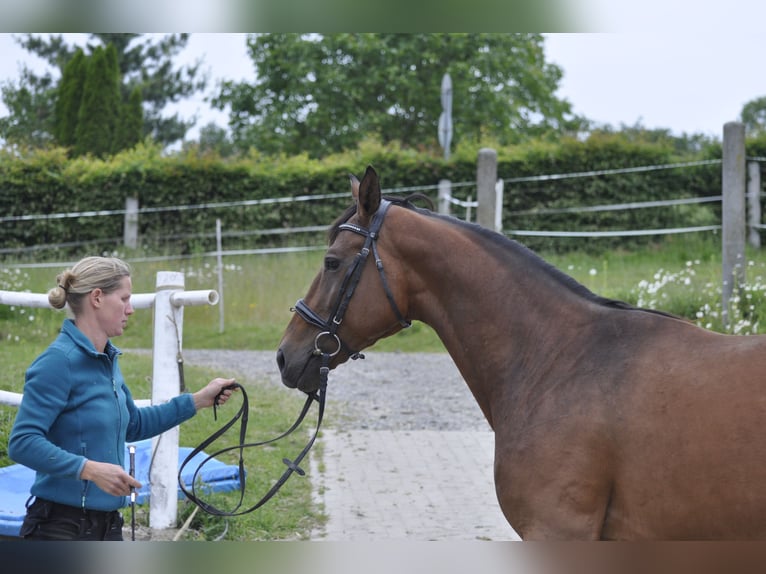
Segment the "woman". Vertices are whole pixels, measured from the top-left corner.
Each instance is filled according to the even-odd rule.
[[[132,488],[140,488],[141,484],[126,472],[123,465],[126,441],[137,441],[157,435],[189,419],[201,408],[223,403],[231,396],[233,379],[215,378],[197,393],[180,395],[161,405],[137,408],[116,361],[121,352],[109,340],[121,335],[133,310],[130,301],[132,286],[128,264],[117,258],[87,257],[57,277],[57,285],[47,293],[50,305],[61,310],[67,303],[74,318],[66,318],[57,339],[31,364],[26,374],[23,398],[9,439],[8,454],[14,461],[36,470],[36,476],[22,527],[21,534],[25,539],[52,540],[122,540],[122,518],[118,509],[124,506]]]

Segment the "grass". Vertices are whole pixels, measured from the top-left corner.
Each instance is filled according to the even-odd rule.
[[[635,251],[612,251],[597,255],[591,253],[543,254],[544,258],[600,295],[658,308],[687,317],[710,329],[723,330],[720,320],[720,239],[715,236],[676,236],[665,239],[662,244]],[[219,306],[189,307],[184,310],[183,348],[275,350],[291,314],[289,309],[305,292],[322,262],[322,251],[293,254],[230,257],[225,260],[223,302],[225,331],[219,332]],[[293,476],[276,497],[256,512],[226,521],[198,512],[192,521],[188,539],[262,540],[307,538],[312,528],[325,518],[312,500],[310,479]],[[3,366],[0,388],[21,393],[26,367],[55,337],[64,314],[46,309],[16,309],[0,305],[0,362]],[[238,379],[252,392],[249,442],[277,436],[291,425],[303,402],[303,395],[269,382],[245,377]],[[314,420],[306,421],[306,431],[271,446],[247,451],[248,493],[243,509],[252,505],[284,471],[283,457],[294,458],[304,445]],[[153,292],[157,271],[183,271],[186,290],[217,288],[217,277],[212,259],[195,258],[179,263],[174,261],[133,264],[134,293]],[[734,332],[763,332],[759,317],[766,312],[766,288],[761,277],[766,275],[766,253],[748,251],[748,283],[737,300]],[[432,329],[418,322],[413,327],[376,344],[375,351],[440,352],[444,349]],[[0,272],[0,289],[42,293],[51,287],[58,269],[26,269],[17,271],[7,264]],[[120,361],[135,397],[149,397],[150,357],[137,353],[126,353]],[[152,314],[147,310],[137,310],[124,334],[115,343],[125,349],[151,348]],[[198,444],[222,424],[213,421],[212,412],[206,411],[181,426],[182,445]],[[16,409],[0,406],[0,466],[10,464],[5,449]],[[186,366],[186,383],[193,391],[218,373]],[[209,500],[220,508],[232,508],[239,494],[216,495]],[[192,513],[190,505],[179,506],[179,525]],[[320,456],[321,440],[309,456]],[[236,412],[227,406],[221,417]],[[233,463],[235,452],[222,458]],[[131,254],[119,254],[129,260]]]

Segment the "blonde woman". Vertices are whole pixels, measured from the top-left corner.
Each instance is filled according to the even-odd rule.
[[[9,439],[8,454],[15,461],[37,471],[21,532],[25,539],[48,540],[122,540],[122,519],[119,509],[125,505],[132,487],[138,488],[142,485],[124,470],[125,443],[155,436],[193,417],[199,409],[212,406],[217,397],[220,405],[230,397],[233,379],[215,378],[199,391],[180,395],[163,404],[140,408],[136,406],[118,365],[119,350],[109,339],[121,335],[133,310],[130,301],[132,288],[129,265],[117,258],[87,257],[57,276],[57,285],[47,293],[49,301],[54,308],[64,308],[68,303],[72,318],[65,319],[58,338],[30,365],[25,378],[24,395]]]

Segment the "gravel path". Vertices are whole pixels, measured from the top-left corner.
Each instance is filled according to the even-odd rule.
[[[391,430],[490,431],[489,426],[449,355],[445,353],[382,353],[368,352],[364,360],[350,361],[331,371],[328,384],[326,415],[330,426],[340,426],[344,429]],[[184,350],[184,359],[187,364],[213,368],[223,376],[233,373],[248,380],[266,381],[270,384],[282,386],[274,351]]]

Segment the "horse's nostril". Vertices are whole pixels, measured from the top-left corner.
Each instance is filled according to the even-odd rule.
[[[282,349],[277,350],[277,356],[276,358],[277,362],[280,372],[284,369],[285,363],[285,358]]]

